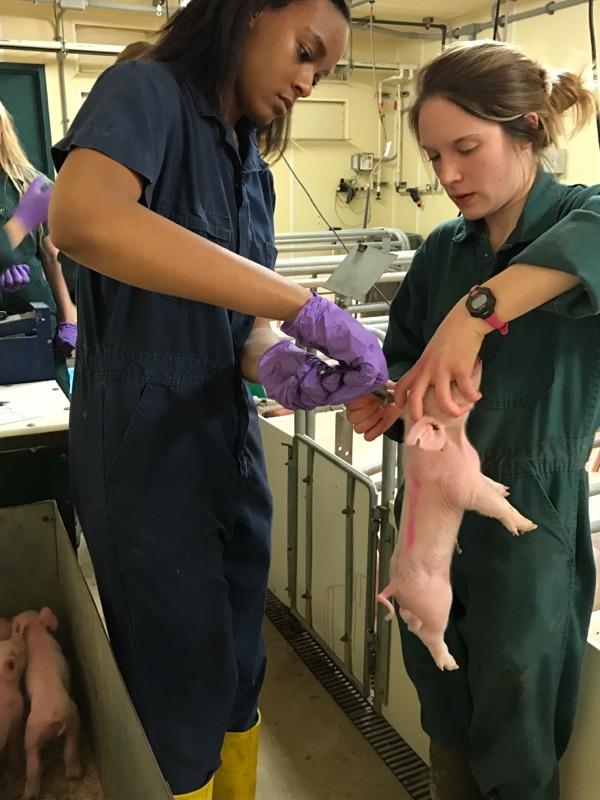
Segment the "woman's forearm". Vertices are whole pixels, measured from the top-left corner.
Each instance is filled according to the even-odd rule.
[[[53,296],[57,306],[58,319],[62,322],[76,323],[77,318],[75,308],[72,301],[65,281],[60,262],[54,260],[43,264],[46,277],[51,287]]]
[[[41,259],[44,273],[49,284],[57,307],[57,314],[60,322],[76,323],[77,318],[76,311],[69,292],[58,256],[58,251],[54,246],[49,237],[45,237],[42,243],[41,252]]]
[[[580,279],[568,273],[556,270],[523,264],[515,264],[482,284],[492,290],[496,298],[495,312],[500,320],[507,323],[543,305],[554,298],[570,290],[580,283]],[[453,319],[460,319],[463,325],[482,337],[494,330],[485,320],[472,317],[466,308],[466,296],[458,301],[451,312]]]
[[[254,382],[258,382],[258,363],[262,355],[269,349],[282,340],[271,328],[267,320],[256,320],[255,324],[240,354],[240,368],[245,379]]]
[[[5,223],[4,230],[13,249],[17,247],[28,233],[28,231],[19,220],[13,217]]]
[[[487,281],[483,285],[490,288],[496,296],[496,313],[501,320],[509,322],[543,305],[554,298],[572,289],[580,283],[580,279],[572,274],[556,270],[524,264],[514,264],[499,274]]]
[[[66,162],[58,178],[51,203],[49,220],[51,237],[59,249],[86,266],[112,278],[148,290],[204,302],[260,317],[291,320],[311,297],[309,291],[267,269],[205,239],[144,207],[131,197],[130,177],[126,175],[109,184],[97,179],[93,195],[84,192],[77,175],[71,178],[69,167],[76,151]]]

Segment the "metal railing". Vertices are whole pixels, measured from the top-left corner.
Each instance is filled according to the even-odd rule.
[[[295,436],[288,456],[288,529],[287,533],[288,567],[288,591],[291,611],[318,642],[365,698],[371,697],[371,663],[374,641],[375,604],[380,520],[381,516],[375,487],[368,477],[321,446],[308,436],[300,434]],[[346,484],[345,506],[340,509],[340,523],[344,529],[344,553],[339,553],[344,562],[344,632],[341,640],[344,645],[344,655],[341,659],[333,648],[315,627],[313,620],[313,583],[315,566],[313,556],[315,522],[314,515],[319,492],[329,493],[329,488],[317,485],[314,479],[316,458],[321,458],[340,471],[340,481]],[[353,630],[355,626],[354,610],[355,600],[354,576],[357,571],[366,574],[365,615],[360,623],[364,637],[364,648],[359,669],[355,671],[353,661]],[[357,488],[360,484],[366,488],[369,500],[369,510],[365,529],[360,529],[356,522]],[[298,595],[298,572],[300,560],[298,526],[301,518],[305,522],[305,549],[303,553],[305,591],[300,599]],[[366,564],[356,564],[354,554],[357,537],[364,537],[367,542]],[[306,450],[306,468],[300,473],[300,451]],[[306,485],[304,504],[300,503],[299,486]],[[299,599],[304,600],[304,613],[299,608]]]

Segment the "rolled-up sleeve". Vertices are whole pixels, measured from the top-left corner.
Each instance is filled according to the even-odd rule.
[[[553,269],[571,274],[580,278],[582,284],[543,305],[544,309],[560,315],[572,318],[581,318],[598,314],[600,310],[600,196],[596,195],[587,199],[579,209],[574,209],[529,245],[512,260],[511,264],[519,263]]]

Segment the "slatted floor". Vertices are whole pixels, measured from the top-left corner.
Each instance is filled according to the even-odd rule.
[[[270,592],[267,603],[267,617],[334,700],[399,781],[413,800],[430,800],[428,767],[387,722],[376,714],[370,705],[347,679],[325,652],[299,624],[286,607]]]

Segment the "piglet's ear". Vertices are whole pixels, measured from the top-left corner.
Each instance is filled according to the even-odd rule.
[[[444,446],[446,442],[446,432],[442,423],[434,417],[424,417],[414,424],[409,431],[405,442],[407,446],[418,447],[426,451],[440,451]]]
[[[39,613],[39,621],[47,628],[55,632],[58,626],[58,621],[56,617],[52,611],[47,607],[43,607]]]

